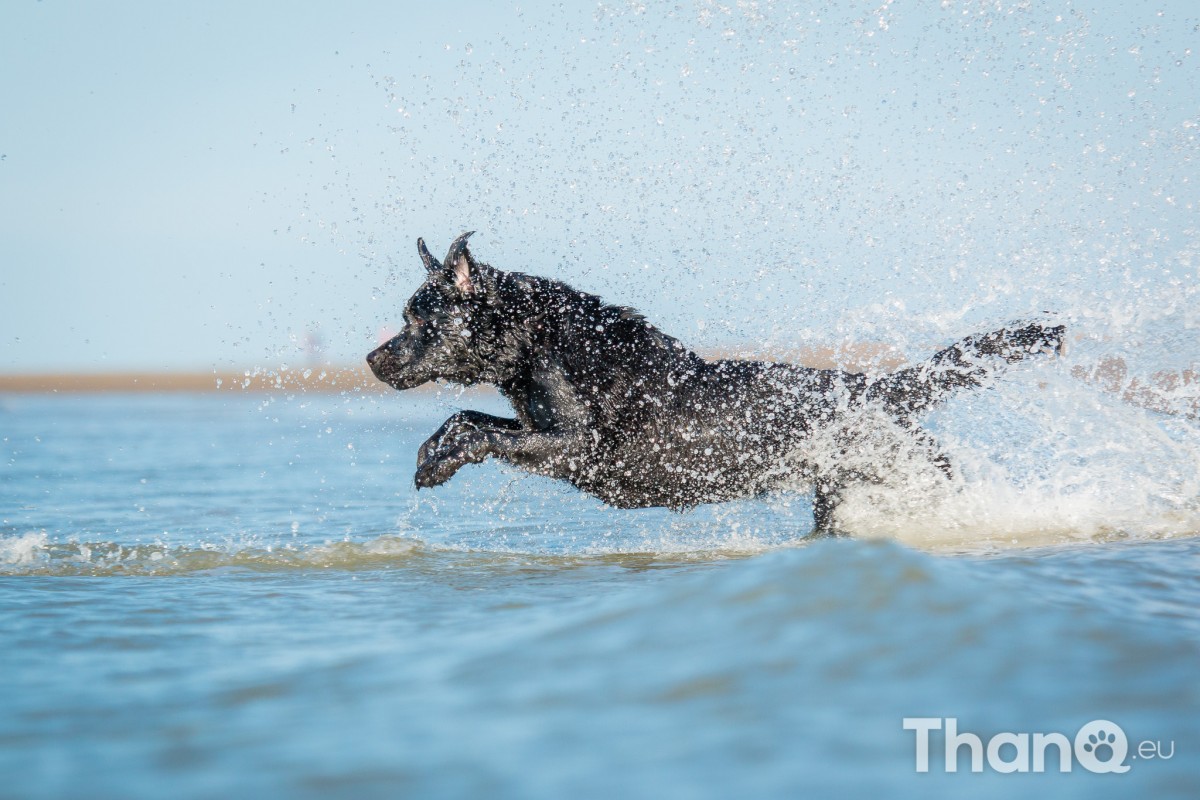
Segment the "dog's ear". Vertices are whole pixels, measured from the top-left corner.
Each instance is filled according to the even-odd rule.
[[[479,273],[478,266],[470,254],[467,247],[467,240],[475,232],[471,231],[462,234],[454,240],[450,247],[446,257],[444,268],[448,273],[454,284],[463,294],[470,294],[476,292],[479,286]]]
[[[431,254],[428,250],[422,237],[417,239],[418,252],[425,267],[431,273],[438,273],[442,271],[443,267]]]

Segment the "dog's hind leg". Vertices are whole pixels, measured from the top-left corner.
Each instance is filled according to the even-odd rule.
[[[815,493],[813,502],[814,526],[810,535],[820,537],[844,537],[846,533],[836,528],[834,521],[834,514],[837,506],[841,501],[841,485],[830,478],[818,478],[814,484]]]

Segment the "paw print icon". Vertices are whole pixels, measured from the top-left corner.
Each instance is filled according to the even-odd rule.
[[[1131,768],[1124,764],[1128,749],[1127,737],[1119,725],[1107,720],[1094,720],[1083,726],[1076,735],[1074,742],[1075,757],[1081,766],[1093,773],[1125,773]]]

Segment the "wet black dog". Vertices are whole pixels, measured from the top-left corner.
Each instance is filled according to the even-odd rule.
[[[428,277],[404,308],[404,331],[366,357],[377,378],[402,391],[439,378],[461,384],[492,383],[513,404],[515,420],[466,410],[453,415],[419,448],[416,486],[440,486],[464,466],[494,456],[533,473],[566,480],[611,505],[623,508],[662,506],[678,509],[750,496],[783,486],[814,485],[816,529],[829,532],[842,490],[853,482],[877,480],[877,447],[864,461],[861,433],[883,417],[929,463],[949,473],[949,466],[912,419],[955,389],[978,386],[1000,365],[1061,348],[1064,326],[1027,322],[963,339],[923,363],[873,380],[863,374],[743,360],[706,361],[629,309],[607,305],[598,298],[553,280],[497,270],[476,261],[467,249],[468,232],[453,242],[443,265],[417,240]]]

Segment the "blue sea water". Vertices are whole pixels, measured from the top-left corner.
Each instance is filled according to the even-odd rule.
[[[1196,796],[1200,791],[1200,545],[1183,422],[1111,406],[1116,419],[1136,412],[1135,440],[1162,439],[1147,465],[1109,425],[1105,447],[1067,446],[1084,434],[1060,427],[1040,439],[1019,426],[972,447],[969,422],[995,398],[931,421],[962,458],[980,452],[957,496],[915,509],[874,496],[848,512],[863,538],[809,541],[810,505],[801,495],[674,512],[611,510],[565,487],[490,464],[466,469],[445,487],[417,494],[410,485],[416,447],[452,409],[495,401],[446,395],[265,396],[230,393],[198,395],[12,396],[0,400],[0,797],[676,797]],[[950,718],[985,744],[999,734],[1061,733],[1071,740],[1094,719],[1116,725],[1129,747],[1124,773],[1092,773],[1074,747],[1065,774],[1050,747],[1046,771],[1006,774],[984,755],[983,771],[972,771],[969,743],[948,771],[943,732]],[[917,737],[904,718],[933,718],[928,773],[916,771]],[[996,477],[1015,462],[1038,481]],[[1020,760],[1013,744],[997,750],[998,762]]]

